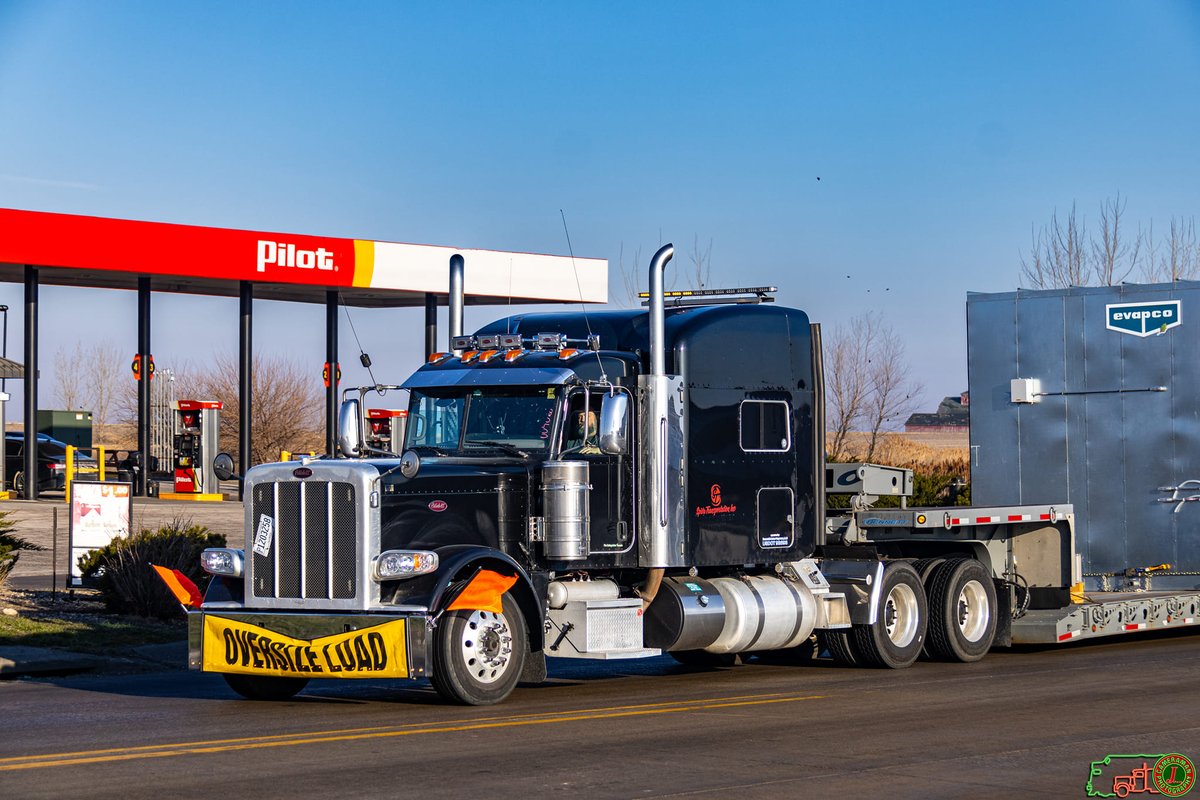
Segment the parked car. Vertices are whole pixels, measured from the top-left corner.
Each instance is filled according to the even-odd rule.
[[[66,473],[66,444],[45,434],[38,434],[37,481],[37,491],[61,491],[65,489]],[[24,489],[24,434],[20,432],[7,432],[5,438],[5,477],[6,485],[19,492]],[[93,457],[80,452],[77,456],[82,465],[96,462]]]

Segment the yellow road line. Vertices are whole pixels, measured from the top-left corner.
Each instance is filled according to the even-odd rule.
[[[542,711],[537,714],[525,714],[474,718],[473,722],[509,721],[548,716],[564,716],[574,714],[594,714],[599,711],[623,711],[631,709],[651,709],[666,705],[679,705],[685,703],[699,703],[728,702],[736,700],[791,696],[789,692],[775,692],[767,694],[735,694],[731,697],[721,697],[691,700],[674,700],[664,703],[642,703],[634,705],[612,705],[594,709],[577,709],[573,711]],[[440,726],[440,724],[456,724],[459,720],[447,720],[443,722],[413,722],[366,728],[348,728],[329,730],[312,730],[302,733],[283,733],[266,736],[243,736],[237,739],[214,739],[198,743],[208,745],[232,745],[244,742],[260,742],[275,739],[300,739],[312,736],[382,732],[407,728]],[[0,759],[0,768],[6,764],[17,763],[40,758],[69,758],[75,756],[101,756],[108,753],[130,753],[148,750],[166,750],[173,747],[188,747],[198,742],[178,741],[160,745],[138,745],[130,747],[110,747],[105,750],[89,750],[61,753],[44,753],[39,756],[16,756]]]
[[[697,711],[822,699],[824,695],[800,695],[770,694],[618,707],[580,710],[567,712],[497,717],[457,724],[453,721],[390,727],[319,731],[305,733],[204,741],[17,757],[0,759],[0,772],[63,766],[104,763],[195,754],[205,754],[319,743],[343,742],[426,734],[447,733],[604,719]]]

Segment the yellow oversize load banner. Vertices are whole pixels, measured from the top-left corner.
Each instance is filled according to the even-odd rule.
[[[309,678],[403,678],[408,676],[405,630],[405,620],[395,620],[371,627],[309,640],[295,638],[230,619],[206,615],[203,636],[203,671]]]

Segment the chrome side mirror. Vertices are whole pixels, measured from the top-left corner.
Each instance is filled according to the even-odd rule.
[[[611,455],[622,455],[628,453],[629,407],[629,396],[624,393],[618,393],[606,398],[601,407],[599,425],[599,447],[603,453]]]
[[[359,409],[360,403],[358,399],[347,399],[340,406],[338,421],[338,445],[342,454],[348,457],[360,457],[363,453],[363,448],[361,414]]]

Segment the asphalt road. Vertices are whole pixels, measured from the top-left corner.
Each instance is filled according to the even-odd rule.
[[[1200,758],[1200,635],[1180,632],[1043,650],[999,651],[974,666],[924,663],[899,672],[843,669],[823,661],[799,666],[761,661],[715,672],[685,668],[666,658],[606,663],[553,660],[548,684],[519,688],[505,704],[481,709],[447,706],[424,683],[321,681],[291,702],[259,703],[235,699],[220,677],[183,672],[84,676],[0,682],[0,798],[177,798],[584,797],[589,798],[1084,797],[1091,762],[1112,754],[1178,752]]]

